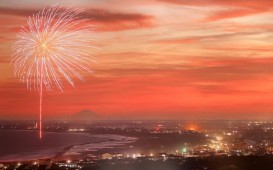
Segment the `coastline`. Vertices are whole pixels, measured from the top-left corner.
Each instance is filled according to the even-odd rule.
[[[56,135],[61,134],[65,134],[82,135],[88,137],[90,137],[90,140],[94,138],[94,142],[90,142],[90,141],[77,144],[72,144],[68,145],[58,148],[46,148],[46,149],[34,152],[20,153],[13,154],[15,153],[0,156],[0,162],[17,162],[32,161],[39,160],[43,161],[44,160],[51,159],[56,160],[65,158],[84,157],[88,155],[95,155],[97,154],[104,149],[112,148],[116,146],[124,146],[127,144],[135,142],[138,139],[131,137],[118,135],[108,134],[99,134],[79,133],[75,133],[67,132],[63,133],[55,132],[49,132],[52,134]]]
[[[105,149],[113,149],[116,147],[124,147],[128,144],[136,142],[138,139],[134,137],[123,136],[121,135],[106,134],[100,135],[102,134],[98,134],[93,136],[94,137],[102,139],[106,139],[105,140],[97,142],[87,143],[83,144],[75,145],[66,149],[60,156],[74,157],[75,156],[82,156],[91,155],[89,154],[98,155],[102,153],[99,153]]]

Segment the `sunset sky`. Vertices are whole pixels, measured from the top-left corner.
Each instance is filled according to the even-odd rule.
[[[97,39],[96,45],[101,49],[96,52],[97,63],[93,65],[93,74],[85,78],[85,82],[77,81],[76,88],[67,86],[62,93],[57,91],[45,93],[44,100],[44,118],[60,118],[67,117],[82,110],[89,109],[105,119],[196,119],[225,118],[231,119],[253,118],[266,119],[273,118],[273,1],[266,0],[131,0],[66,0],[58,3],[62,5],[86,9],[82,16],[90,19],[95,29],[94,33]],[[10,62],[11,58],[11,45],[14,41],[17,33],[26,23],[28,16],[47,6],[56,4],[56,1],[28,0],[0,0],[0,119],[36,119],[38,115],[39,96],[37,92],[27,90],[25,84],[21,84],[14,76]]]

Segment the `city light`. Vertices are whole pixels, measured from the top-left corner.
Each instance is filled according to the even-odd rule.
[[[186,153],[187,152],[187,148],[185,147],[182,148],[182,153]]]

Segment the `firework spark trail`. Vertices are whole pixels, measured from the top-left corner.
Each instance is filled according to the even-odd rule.
[[[13,52],[12,59],[12,63],[15,75],[19,78],[21,82],[26,83],[28,89],[39,91],[40,102],[39,111],[39,137],[42,138],[42,107],[43,89],[50,91],[57,89],[63,92],[64,86],[63,82],[68,82],[71,86],[75,86],[74,78],[82,80],[85,73],[91,73],[90,66],[95,60],[91,57],[93,54],[91,49],[97,48],[93,45],[94,39],[92,30],[92,26],[88,23],[88,19],[83,19],[78,16],[84,10],[80,9],[64,8],[54,6],[46,8],[29,18],[27,22],[27,26],[22,28],[17,35],[17,39],[12,48]]]
[[[41,70],[40,85],[40,89],[39,94],[40,92],[39,99],[40,97],[39,106],[39,138],[42,139],[42,93],[43,95],[42,86],[43,88],[42,83],[42,81],[43,71],[41,66]]]

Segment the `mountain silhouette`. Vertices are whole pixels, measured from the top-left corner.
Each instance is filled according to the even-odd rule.
[[[83,110],[71,116],[71,120],[74,121],[86,121],[95,120],[99,119],[99,115],[98,115],[92,111],[90,110]]]

